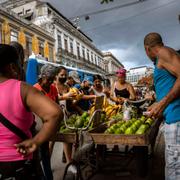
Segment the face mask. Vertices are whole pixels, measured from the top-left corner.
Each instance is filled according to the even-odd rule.
[[[60,78],[58,79],[60,83],[65,83],[67,79],[66,77],[64,78]]]

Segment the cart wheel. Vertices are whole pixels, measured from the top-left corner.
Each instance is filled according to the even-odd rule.
[[[148,146],[135,146],[134,149],[135,157],[136,165],[136,169],[138,176],[143,177],[145,177],[147,175],[148,171]]]

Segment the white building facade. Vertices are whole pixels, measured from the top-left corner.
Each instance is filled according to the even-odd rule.
[[[126,76],[126,80],[132,84],[132,85],[136,85],[141,78],[146,77],[153,74],[153,69],[154,68],[145,66],[142,66],[138,67],[132,68],[127,72]]]
[[[49,3],[37,1],[30,1],[26,2],[23,4],[19,4],[16,8],[16,5],[10,7],[12,11],[16,13],[20,16],[24,17],[32,21],[36,25],[49,32],[55,40],[55,46],[54,55],[56,60],[55,62],[63,65],[80,68],[91,71],[97,73],[104,74],[104,75],[108,73],[105,62],[103,53],[95,47],[91,39],[87,36],[81,31],[76,28],[70,21],[59,12]]]
[[[124,68],[123,64],[121,64],[119,60],[110,52],[106,52],[105,51],[104,56],[105,70],[110,74],[115,74],[118,69],[120,68]]]

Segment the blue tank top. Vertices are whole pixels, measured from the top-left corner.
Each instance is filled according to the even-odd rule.
[[[169,92],[172,88],[176,80],[176,77],[174,76],[166,70],[164,69],[160,69],[156,66],[158,61],[156,61],[156,63],[154,71],[154,80],[155,90],[157,98],[157,101],[159,101],[165,97]],[[180,121],[180,98],[177,98],[177,99],[170,103],[166,108],[163,113],[165,120],[167,124],[176,123],[174,122]]]

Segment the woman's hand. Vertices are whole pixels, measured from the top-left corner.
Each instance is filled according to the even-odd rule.
[[[77,94],[74,92],[69,92],[65,94],[63,94],[63,99],[67,100],[75,98]]]
[[[123,104],[125,99],[126,98],[118,97],[117,100],[118,105],[119,104]]]
[[[17,147],[17,153],[18,151],[21,155],[22,154],[23,157],[25,157],[31,154],[38,148],[38,144],[35,142],[33,138],[31,139],[29,139],[22,142],[18,144],[15,144],[16,149]]]

